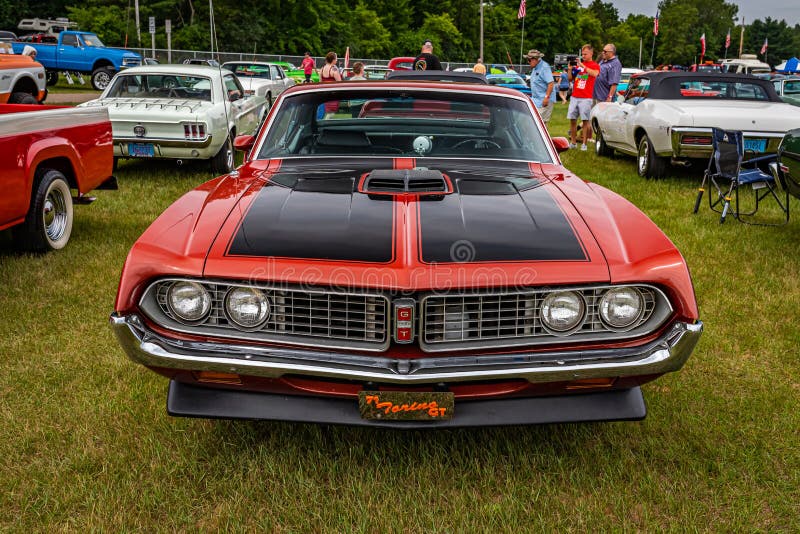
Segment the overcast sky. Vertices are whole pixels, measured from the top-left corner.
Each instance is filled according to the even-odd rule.
[[[727,2],[737,5],[739,9],[739,23],[743,16],[745,24],[750,24],[756,19],[764,20],[768,16],[773,19],[784,20],[791,26],[800,23],[800,0],[743,0],[735,1],[727,0]],[[634,13],[655,16],[658,0],[604,0],[611,2],[618,10],[622,19],[630,13]],[[586,6],[591,3],[591,0],[582,0],[582,5]]]

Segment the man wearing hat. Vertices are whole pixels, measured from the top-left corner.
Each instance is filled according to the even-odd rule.
[[[431,40],[426,40],[423,45],[420,53],[414,60],[412,64],[414,70],[443,70],[441,63],[437,56],[433,54],[433,46]]]
[[[530,76],[531,97],[543,121],[547,124],[551,117],[554,105],[554,101],[551,98],[554,86],[554,80],[550,65],[542,59],[544,54],[535,49],[531,49],[525,57],[527,59],[532,70]]]

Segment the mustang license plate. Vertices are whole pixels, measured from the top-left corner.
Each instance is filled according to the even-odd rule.
[[[128,149],[129,155],[133,157],[147,157],[151,158],[154,157],[154,145],[149,143],[128,143]]]
[[[767,143],[766,139],[744,139],[744,147],[745,151],[753,151],[757,153],[761,153],[765,152]]]
[[[425,421],[448,420],[452,418],[454,409],[454,394],[450,392],[411,392],[389,391],[360,391],[359,396],[359,407],[362,418],[374,420],[406,420]]]

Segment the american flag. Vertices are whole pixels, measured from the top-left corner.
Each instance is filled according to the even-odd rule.
[[[726,38],[725,43],[725,47],[726,49],[729,48],[731,41],[731,37],[730,30],[729,28]]]
[[[526,0],[521,0],[521,2],[518,11],[518,19],[524,18],[526,14]]]
[[[346,49],[346,51],[344,61],[344,69],[347,70],[349,65],[350,54],[349,49],[349,45]]]
[[[657,10],[657,13],[654,19],[653,33],[656,37],[657,36],[659,31],[659,13]]]
[[[760,52],[762,55],[766,53],[768,46],[768,41],[766,37],[765,40]]]

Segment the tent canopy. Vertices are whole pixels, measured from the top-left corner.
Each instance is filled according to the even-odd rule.
[[[800,61],[797,57],[793,57],[788,60],[782,64],[776,66],[775,70],[779,72],[789,73],[796,72],[800,71]]]

